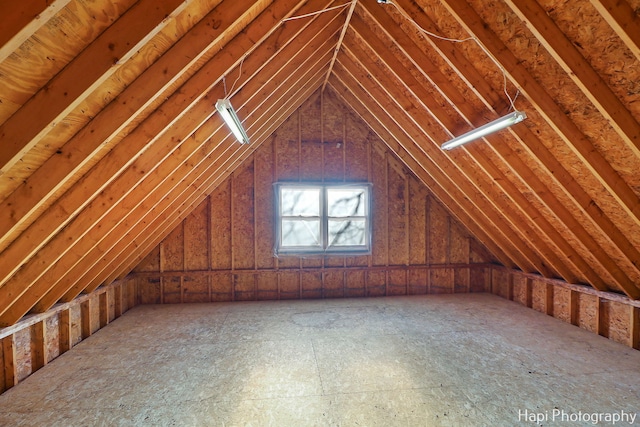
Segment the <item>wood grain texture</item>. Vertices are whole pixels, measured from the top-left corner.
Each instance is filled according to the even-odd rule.
[[[185,266],[196,265],[201,253],[212,253],[211,268],[187,268],[185,275],[162,276],[164,302],[177,302],[178,285],[188,289],[193,288],[196,278],[212,277],[215,291],[216,276],[209,276],[216,271],[227,271],[233,275],[233,300],[310,298],[382,295],[402,295],[427,292],[431,283],[431,290],[439,292],[467,292],[471,291],[468,267],[456,274],[454,268],[434,273],[430,280],[427,270],[410,270],[411,264],[424,265],[428,255],[430,264],[468,265],[473,238],[430,194],[429,190],[389,152],[382,142],[369,134],[366,125],[329,89],[324,93],[318,92],[275,132],[275,142],[263,145],[214,190],[209,197],[160,244],[165,258],[163,272],[182,271],[182,264],[173,260],[185,260]],[[354,257],[307,257],[283,256],[277,259],[273,255],[273,184],[278,178],[284,180],[293,178],[297,181],[343,180],[352,163],[356,163],[356,181],[360,182],[370,175],[373,181],[373,255]],[[332,144],[319,144],[302,138],[308,117],[312,128],[322,122],[325,130],[322,134],[334,140]],[[212,236],[210,244],[194,235],[182,238],[189,228],[195,233],[203,222],[211,224]],[[351,145],[363,158],[356,162],[345,162],[343,148]],[[152,278],[153,258],[144,262],[136,272]],[[379,274],[367,273],[369,268],[397,267]],[[312,163],[302,153],[313,153],[324,156],[324,160],[315,157]],[[203,220],[207,205],[211,206],[209,219]],[[322,174],[335,169],[338,173],[330,178]],[[352,143],[347,135],[357,136],[358,140]],[[490,262],[488,258],[478,258],[477,262]],[[326,165],[319,170],[317,163]],[[200,234],[207,235],[203,227]],[[451,246],[456,254],[451,256]]]
[[[627,297],[610,293],[598,291],[586,286],[568,284],[560,280],[537,277],[513,270],[495,267],[491,276],[491,293],[509,299],[507,288],[512,282],[514,301],[535,310],[633,348],[638,348],[637,337],[638,310],[640,309],[640,303]]]
[[[83,295],[71,302],[58,305],[47,312],[28,317],[8,328],[3,328],[0,332],[0,390],[4,391],[14,386],[62,354],[68,351],[80,342],[108,324],[110,316],[116,316],[107,302],[115,295],[123,296],[137,279],[127,279],[102,288],[89,295]],[[118,317],[135,305],[120,301],[123,308]]]
[[[399,0],[385,4],[323,0],[256,0],[249,4],[216,0],[64,0],[34,1],[24,7],[7,3],[0,11],[10,22],[0,29],[0,280],[0,325],[12,325],[29,312],[35,316],[126,276],[133,268],[142,290],[111,291],[88,303],[84,313],[69,313],[69,342],[95,332],[137,301],[176,302],[494,290],[506,298],[622,341],[637,342],[636,311],[618,309],[619,295],[640,299],[640,102],[637,0],[620,2],[600,0],[438,0]],[[375,206],[373,251],[370,256],[273,257],[273,239],[273,198],[271,184],[278,181],[371,182]],[[525,111],[528,120],[450,152],[439,148],[445,140],[515,110]],[[235,143],[212,105],[220,98],[231,98],[253,142],[245,147]],[[497,285],[490,262],[523,271],[524,281],[511,277]],[[46,363],[56,344],[36,345],[35,366]],[[31,343],[49,340],[49,331],[62,328],[53,324],[35,331]],[[617,327],[623,320],[633,326],[629,334]],[[597,292],[583,299],[582,284]],[[559,288],[546,279],[560,279],[567,285]]]

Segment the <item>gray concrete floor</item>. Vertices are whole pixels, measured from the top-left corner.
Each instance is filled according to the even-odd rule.
[[[0,426],[180,425],[253,426],[436,426],[593,425],[593,413],[636,416],[634,426],[640,424],[640,352],[492,295],[477,294],[414,297],[149,306],[137,307],[0,396]],[[595,425],[614,425],[602,420]],[[631,425],[621,419],[616,425]]]

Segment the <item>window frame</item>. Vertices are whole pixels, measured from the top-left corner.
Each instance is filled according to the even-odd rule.
[[[286,255],[337,255],[341,256],[350,255],[370,255],[372,248],[372,209],[372,184],[367,182],[335,183],[309,182],[277,182],[273,184],[275,197],[275,233],[274,252],[275,256]],[[282,215],[281,192],[283,188],[314,189],[320,189],[320,216],[310,216],[304,218],[319,219],[320,225],[320,244],[316,246],[282,246],[282,219],[294,219],[302,217]],[[365,189],[364,215],[347,216],[343,217],[336,216],[328,217],[328,192],[332,189]],[[363,219],[365,223],[364,245],[329,245],[329,223],[331,219],[344,219]]]

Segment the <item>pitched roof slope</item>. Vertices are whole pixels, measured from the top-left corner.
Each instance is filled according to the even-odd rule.
[[[252,2],[206,0],[58,0],[2,3],[0,33],[0,325],[11,325],[29,311],[37,312],[124,275],[218,184],[222,175],[242,161],[318,88],[334,90],[400,157],[458,219],[506,266],[640,298],[640,29],[640,1],[589,0],[516,2],[512,0],[397,0],[383,5],[370,0],[260,0]],[[448,139],[503,115],[515,108],[528,114],[525,122],[447,153],[439,148]],[[236,144],[214,108],[216,99],[228,97],[240,115],[252,141],[250,147]]]

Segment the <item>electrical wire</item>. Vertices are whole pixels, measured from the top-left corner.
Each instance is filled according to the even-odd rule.
[[[335,6],[317,11],[297,16],[290,17],[282,20],[281,22],[283,23],[290,20],[300,19],[303,18],[317,15],[326,12],[342,8],[346,8],[346,7],[351,5],[351,1],[341,5]]]
[[[230,92],[233,92],[235,85],[240,78],[242,74],[242,68],[244,60],[246,56],[247,55],[244,55],[241,60],[239,68],[239,72],[238,76],[234,82],[231,88]],[[226,93],[226,88],[225,90],[225,95]]]
[[[503,91],[509,101],[510,107],[509,111],[515,110],[515,101],[521,92],[517,89],[513,98],[509,93],[507,86],[507,75],[506,71],[502,65],[480,41],[474,36],[462,39],[449,38],[434,33],[423,28],[416,22],[400,7],[390,0],[379,1],[378,2],[382,4],[392,4],[402,16],[424,34],[430,37],[444,41],[456,43],[461,43],[469,41],[474,41],[480,48],[492,61],[498,68],[501,72],[503,77]],[[340,9],[345,9],[352,5],[352,0],[341,5],[331,7],[301,15],[290,17],[282,20],[281,24],[288,21],[314,16],[330,11]],[[246,54],[244,55],[240,63],[239,73],[229,92],[233,92],[235,86],[242,74],[242,67]],[[224,76],[223,77],[225,92],[225,98],[227,95],[226,80]]]
[[[382,4],[390,4],[394,6],[403,17],[423,33],[430,37],[454,43],[460,43],[470,41],[474,41],[481,49],[492,61],[497,66],[501,72],[503,77],[503,91],[509,101],[510,105],[509,111],[515,110],[515,102],[520,92],[518,88],[513,99],[508,92],[507,85],[507,75],[506,71],[502,65],[477,38],[474,36],[463,39],[457,39],[444,37],[427,30],[422,27],[416,22],[401,8],[393,2],[389,0],[387,0]]]
[[[344,9],[348,6],[350,6],[352,2],[349,2],[344,4],[335,6],[317,11],[297,16],[290,17],[282,20],[280,23],[281,24],[287,21],[292,20],[313,16],[326,12],[338,9]],[[245,54],[242,59],[240,63],[239,74],[228,93],[232,93],[235,86],[242,74],[242,68],[244,60],[248,54]],[[225,99],[228,95],[227,94],[226,80],[223,74],[223,81],[225,93]]]

